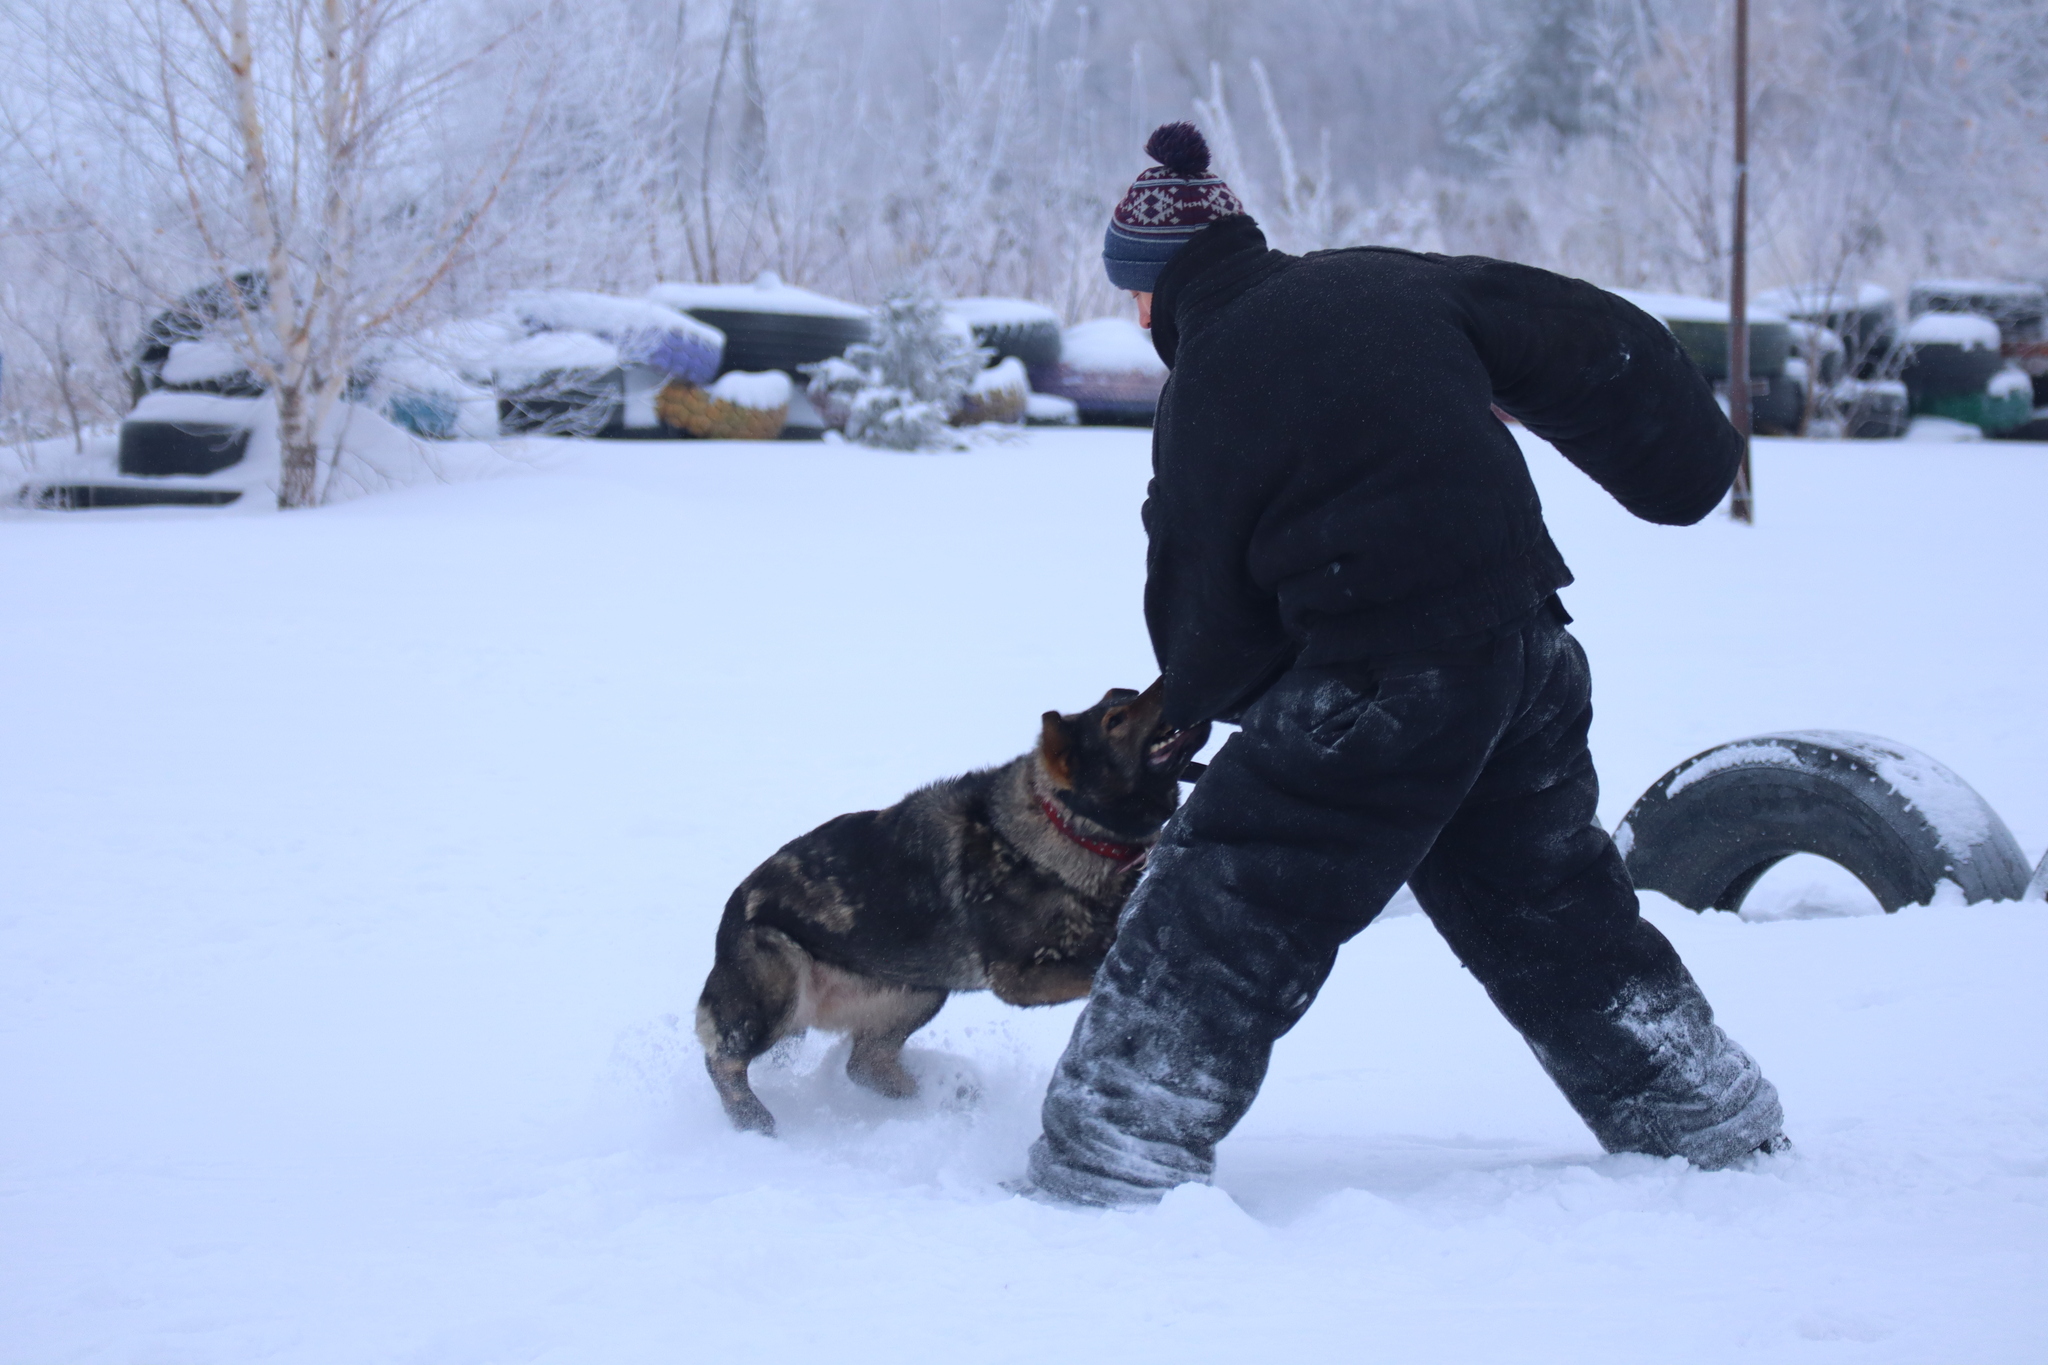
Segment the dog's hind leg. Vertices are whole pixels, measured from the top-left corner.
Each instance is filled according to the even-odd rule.
[[[810,958],[791,939],[773,928],[748,927],[730,935],[720,933],[715,962],[697,1006],[696,1029],[706,1053],[706,1068],[729,1118],[737,1129],[773,1135],[774,1117],[750,1087],[748,1065],[782,1038],[805,1026],[798,1014]]]
[[[908,1037],[934,1018],[949,995],[941,990],[889,989],[871,994],[863,1004],[861,1018],[851,1032],[852,1046],[846,1070],[850,1080],[890,1098],[908,1098],[917,1094],[917,1082],[903,1067],[900,1054]]]

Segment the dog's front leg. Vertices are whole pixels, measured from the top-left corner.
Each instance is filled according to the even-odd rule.
[[[993,964],[988,970],[990,986],[995,995],[1006,1003],[1019,1006],[1032,1006],[1062,1003],[1087,996],[1092,986],[1093,968],[1074,961]]]

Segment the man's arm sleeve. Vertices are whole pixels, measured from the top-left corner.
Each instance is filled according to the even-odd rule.
[[[1274,594],[1253,581],[1247,563],[1259,500],[1257,493],[1229,475],[1249,462],[1223,451],[1204,451],[1199,468],[1215,477],[1215,487],[1182,487],[1187,478],[1154,478],[1142,513],[1148,539],[1145,616],[1164,684],[1165,720],[1178,727],[1232,717],[1257,695],[1294,652],[1294,644],[1282,626]]]
[[[1661,524],[1684,525],[1699,521],[1717,506],[1733,479],[1740,456],[1740,438],[1721,411],[1710,385],[1663,324],[1623,299],[1584,282],[1531,267],[1477,258],[1458,261],[1466,286],[1467,328],[1491,375],[1497,405],[1550,443],[1638,517]]]

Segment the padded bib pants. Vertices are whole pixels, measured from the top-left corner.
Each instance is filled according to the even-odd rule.
[[[1460,651],[1291,670],[1252,706],[1160,839],[1049,1088],[1029,1178],[1048,1197],[1104,1206],[1152,1202],[1174,1185],[1210,1178],[1216,1145],[1246,1113],[1262,1082],[1275,1041],[1301,1018],[1332,969],[1338,948],[1372,921],[1403,882],[1607,1150],[1681,1156],[1707,1169],[1738,1161],[1781,1131],[1778,1095],[1751,1058],[1716,1026],[1708,1003],[1666,939],[1642,918],[1621,854],[1595,820],[1597,784],[1586,740],[1591,716],[1589,667],[1556,608]]]

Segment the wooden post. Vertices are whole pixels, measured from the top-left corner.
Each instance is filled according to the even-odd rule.
[[[1729,376],[1730,417],[1741,439],[1742,451],[1730,501],[1730,516],[1748,525],[1754,522],[1751,461],[1752,397],[1749,370],[1749,333],[1747,321],[1746,232],[1748,173],[1748,0],[1734,0],[1734,169],[1730,291]]]

